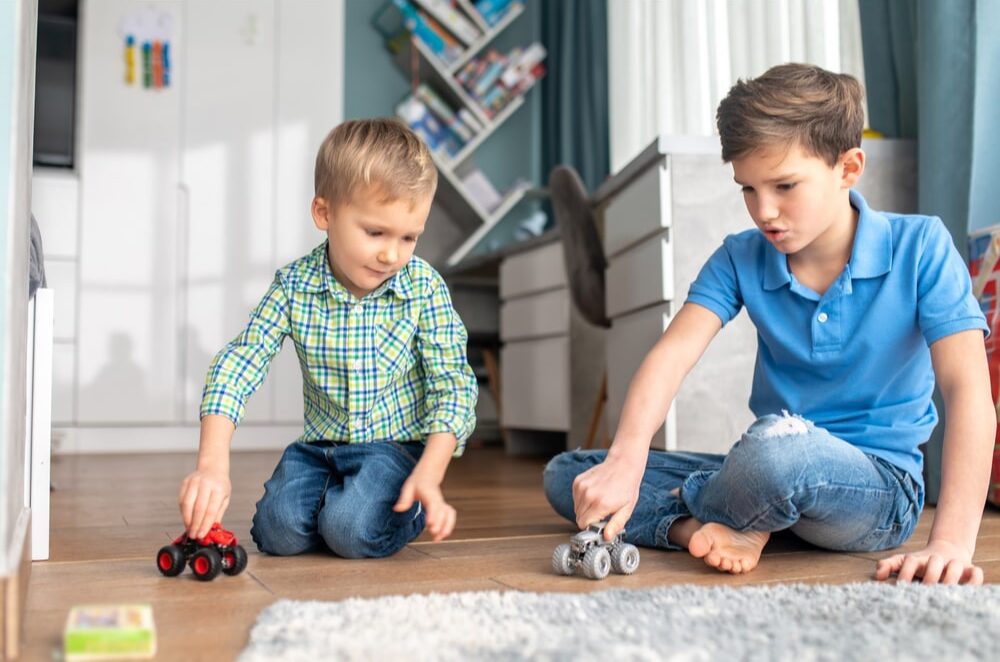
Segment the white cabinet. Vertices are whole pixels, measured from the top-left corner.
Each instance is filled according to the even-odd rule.
[[[503,344],[501,351],[501,423],[504,427],[508,453],[542,453],[576,447],[584,443],[602,379],[604,330],[586,323],[572,305],[566,277],[562,245],[556,236],[504,258],[500,266],[500,338]]]
[[[154,6],[172,17],[170,86],[159,90],[124,84],[124,42],[117,29],[123,16],[149,4],[132,0],[106,0],[81,4],[80,211],[74,423],[93,425],[195,424],[205,372],[215,352],[239,332],[280,266],[307,252],[323,239],[309,216],[314,154],[325,134],[342,119],[343,3],[275,0],[163,1]],[[287,349],[275,360],[268,381],[249,405],[247,422],[300,422],[302,417],[301,382],[293,350]]]
[[[660,138],[606,183],[594,196],[602,201],[605,253],[608,259],[606,301],[612,324],[607,343],[609,425],[616,430],[628,385],[641,362],[685,300],[689,288],[705,262],[727,236],[753,227],[729,165],[721,163],[718,138]],[[741,313],[722,330],[685,380],[663,425],[653,437],[653,448],[725,453],[753,420],[748,405],[756,353],[756,332],[745,313]],[[873,208],[907,212],[915,210],[915,155],[912,143],[897,141],[871,141],[864,144],[868,157],[866,172],[858,188]]]

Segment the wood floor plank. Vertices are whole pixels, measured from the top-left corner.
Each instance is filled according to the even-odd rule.
[[[176,578],[163,578],[154,567],[154,554],[160,546],[180,533],[181,527],[176,501],[180,481],[194,466],[194,454],[71,456],[54,457],[51,531],[52,561],[33,563],[26,626],[25,660],[53,660],[70,606],[86,602],[150,602],[153,606],[160,642],[160,659],[232,660],[245,644],[247,635],[260,610],[278,598],[331,600],[398,594],[480,590],[587,591],[683,584],[738,586],[779,582],[836,583],[870,580],[876,559],[889,554],[838,554],[817,549],[786,533],[773,536],[756,571],[738,577],[718,572],[686,553],[643,549],[640,570],[631,577],[613,576],[598,582],[579,577],[557,577],[549,566],[553,549],[576,531],[575,526],[553,513],[542,493],[543,458],[508,458],[497,448],[471,450],[452,464],[442,490],[459,512],[458,526],[450,540],[434,543],[425,535],[388,560],[345,560],[323,552],[282,559],[258,553],[248,536],[254,506],[281,453],[272,451],[232,454],[233,499],[225,521],[249,551],[248,571],[237,577],[220,577],[208,584],[195,581],[189,571]],[[1000,512],[991,507],[984,516],[976,556],[989,581],[1000,581]],[[927,510],[906,550],[920,548],[930,532],[933,510]]]

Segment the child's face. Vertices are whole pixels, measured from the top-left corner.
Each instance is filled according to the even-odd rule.
[[[406,265],[412,256],[418,237],[422,234],[432,201],[431,197],[415,201],[403,200],[381,203],[373,196],[358,195],[355,201],[334,207],[330,206],[325,199],[318,197],[313,200],[312,213],[316,226],[327,233],[329,240],[329,260],[334,277],[356,297],[361,298],[377,288]]]
[[[808,247],[821,248],[823,244],[842,241],[845,236],[853,237],[853,214],[849,206],[848,191],[862,174],[865,154],[859,149],[851,149],[840,155],[836,164],[831,167],[825,160],[806,151],[797,144],[789,146],[765,147],[732,161],[735,181],[742,186],[745,204],[752,219],[768,240],[783,254],[793,255]]]

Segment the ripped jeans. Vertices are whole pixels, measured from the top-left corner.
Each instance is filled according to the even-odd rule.
[[[827,549],[849,551],[876,551],[898,546],[911,536],[923,506],[923,490],[907,473],[882,459],[863,452],[799,416],[765,415],[756,421],[726,455],[700,453],[650,451],[637,504],[626,527],[626,539],[633,544],[668,549],[680,548],[667,540],[670,527],[679,518],[693,517],[702,522],[718,522],[738,531],[778,531],[788,529],[803,540]],[[604,461],[607,450],[578,450],[562,453],[551,460],[544,472],[545,493],[551,505],[562,516],[575,522],[572,485],[577,475]],[[680,487],[679,495],[670,493]]]

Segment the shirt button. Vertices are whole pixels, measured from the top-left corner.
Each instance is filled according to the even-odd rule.
[[[360,418],[355,418],[353,422],[353,427],[356,429],[360,429],[364,427],[364,425],[363,420],[359,417]]]
[[[359,371],[363,370],[364,364],[362,360],[356,360],[353,365],[354,370]]]
[[[828,321],[828,317],[827,313],[823,312],[821,312],[818,316],[817,318],[820,323],[824,323]]]

